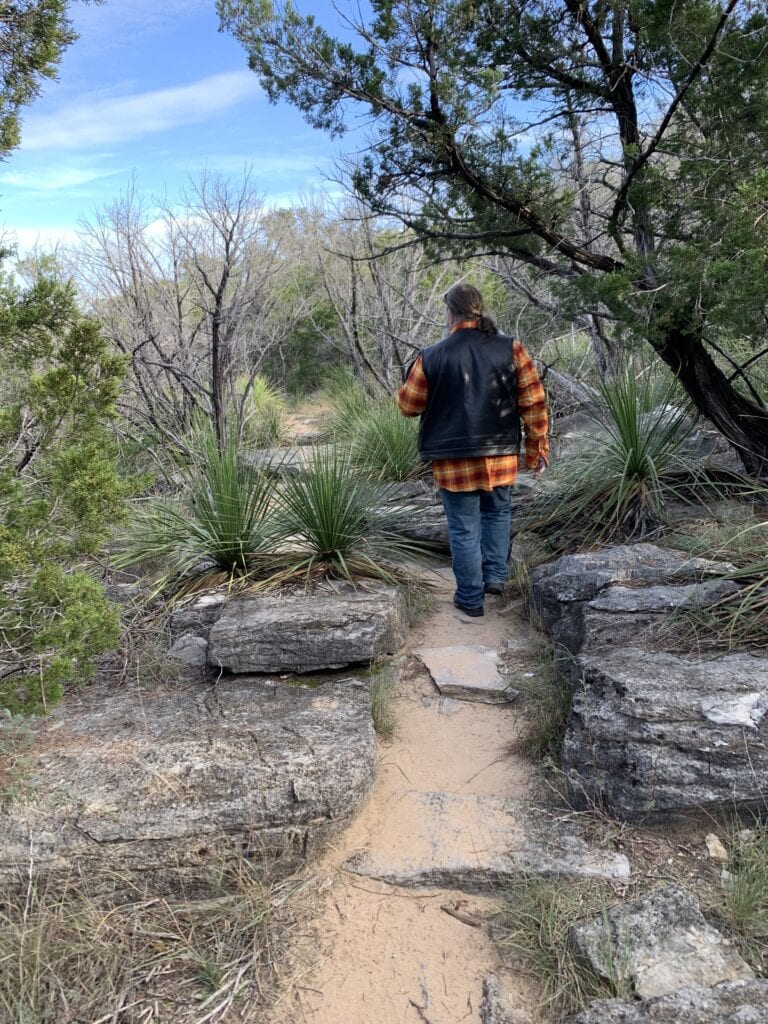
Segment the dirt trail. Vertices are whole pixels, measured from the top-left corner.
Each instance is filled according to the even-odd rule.
[[[444,815],[443,805],[425,810],[419,801],[451,802],[455,842],[471,852],[488,844],[481,806],[474,810],[473,797],[525,798],[532,784],[530,765],[510,751],[521,724],[514,705],[496,705],[443,699],[419,660],[409,657],[395,699],[397,730],[393,741],[380,744],[380,774],[365,808],[318,866],[325,890],[318,918],[311,924],[307,970],[290,988],[277,1008],[272,1024],[479,1024],[483,976],[498,969],[497,955],[485,924],[475,928],[443,911],[444,905],[487,921],[495,906],[494,898],[442,889],[407,889],[351,873],[348,859],[361,854],[385,859],[391,855],[434,856],[444,837],[431,827],[428,814]],[[434,611],[411,635],[409,648],[481,644],[503,653],[509,639],[524,652],[527,625],[498,598],[487,598],[485,618],[472,620],[452,608],[453,581],[448,569],[438,572]],[[505,985],[519,998],[520,1020],[525,1022],[532,999],[520,980],[505,978]]]

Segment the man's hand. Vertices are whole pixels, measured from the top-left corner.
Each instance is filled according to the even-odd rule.
[[[548,465],[546,459],[541,455],[538,459],[536,467],[533,472],[534,479],[540,479],[543,475]]]

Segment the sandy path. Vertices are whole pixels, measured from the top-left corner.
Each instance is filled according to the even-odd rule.
[[[423,825],[408,798],[412,792],[523,798],[530,788],[531,767],[509,751],[520,725],[513,705],[494,705],[442,700],[424,667],[411,657],[404,671],[394,706],[399,726],[392,742],[380,744],[380,773],[369,800],[355,821],[317,868],[326,887],[318,917],[310,926],[311,937],[306,943],[308,965],[278,1006],[272,1024],[479,1024],[483,976],[498,968],[496,951],[485,926],[471,927],[446,913],[441,907],[452,906],[486,920],[494,910],[494,898],[436,889],[409,890],[350,873],[343,865],[350,856],[366,851],[385,856],[388,850],[415,852],[425,842]],[[452,608],[453,581],[449,573],[439,573],[434,612],[412,634],[408,648],[448,646],[465,643],[483,644],[502,652],[509,638],[525,636],[526,624],[506,610],[501,599],[488,598],[484,619],[469,619]],[[507,987],[518,993],[522,1021],[531,998],[518,980],[506,978]],[[482,823],[469,823],[467,827],[482,843]]]

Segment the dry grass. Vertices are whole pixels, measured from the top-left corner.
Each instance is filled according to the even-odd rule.
[[[524,731],[516,746],[524,755],[537,760],[548,759],[557,762],[572,701],[572,689],[566,679],[557,671],[551,652],[541,658],[528,672],[515,674],[514,685],[520,692],[525,721]]]
[[[744,828],[740,822],[729,829],[727,840],[729,859],[722,887],[722,904],[716,910],[736,939],[743,955],[759,975],[768,976],[768,825],[755,820],[751,828]]]
[[[210,868],[207,898],[187,901],[143,894],[122,905],[93,896],[93,878],[86,887],[80,879],[57,880],[30,877],[24,886],[4,891],[0,905],[0,1020],[22,1024],[209,1024],[239,1020],[269,1005],[275,981],[274,970],[289,923],[291,898],[299,886],[294,882],[270,883],[254,863],[243,859]]]
[[[573,880],[529,876],[507,886],[496,919],[500,945],[503,955],[533,980],[541,994],[541,1009],[546,1020],[558,1019],[581,1009],[594,999],[631,996],[626,984],[618,980],[611,982],[595,977],[579,960],[570,941],[570,928],[579,920],[596,916],[616,902],[616,895],[607,883],[594,880]]]

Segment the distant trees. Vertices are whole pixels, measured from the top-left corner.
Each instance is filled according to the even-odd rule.
[[[128,359],[129,373],[121,406],[125,419],[138,436],[153,436],[184,452],[190,427],[197,414],[211,420],[221,441],[225,435],[227,418],[242,423],[253,383],[268,356],[290,332],[306,306],[306,298],[295,290],[289,302],[284,301],[290,292],[290,276],[296,269],[282,252],[283,221],[266,210],[248,175],[236,184],[203,175],[178,202],[148,209],[133,190],[97,216],[83,233],[76,261],[78,281],[92,312],[99,317],[106,337]]]
[[[331,216],[317,210],[302,216],[308,256],[323,294],[335,315],[325,328],[318,325],[328,344],[341,351],[360,379],[375,389],[392,393],[403,381],[409,365],[423,346],[439,338],[445,326],[445,308],[441,298],[460,273],[455,260],[434,266],[410,232],[385,227],[360,205],[346,211],[344,216]]]
[[[535,283],[544,280],[561,308],[594,321],[609,347],[644,338],[676,374],[698,409],[739,449],[750,471],[768,474],[768,414],[761,396],[748,385],[748,370],[764,353],[768,327],[768,13],[762,0],[614,0],[373,0],[370,20],[348,25],[344,39],[337,38],[290,5],[261,4],[258,0],[218,0],[222,25],[244,43],[252,66],[270,97],[291,100],[315,127],[343,134],[350,110],[364,111],[370,126],[370,145],[352,172],[353,186],[376,213],[397,218],[444,256],[486,253],[513,259]]]

